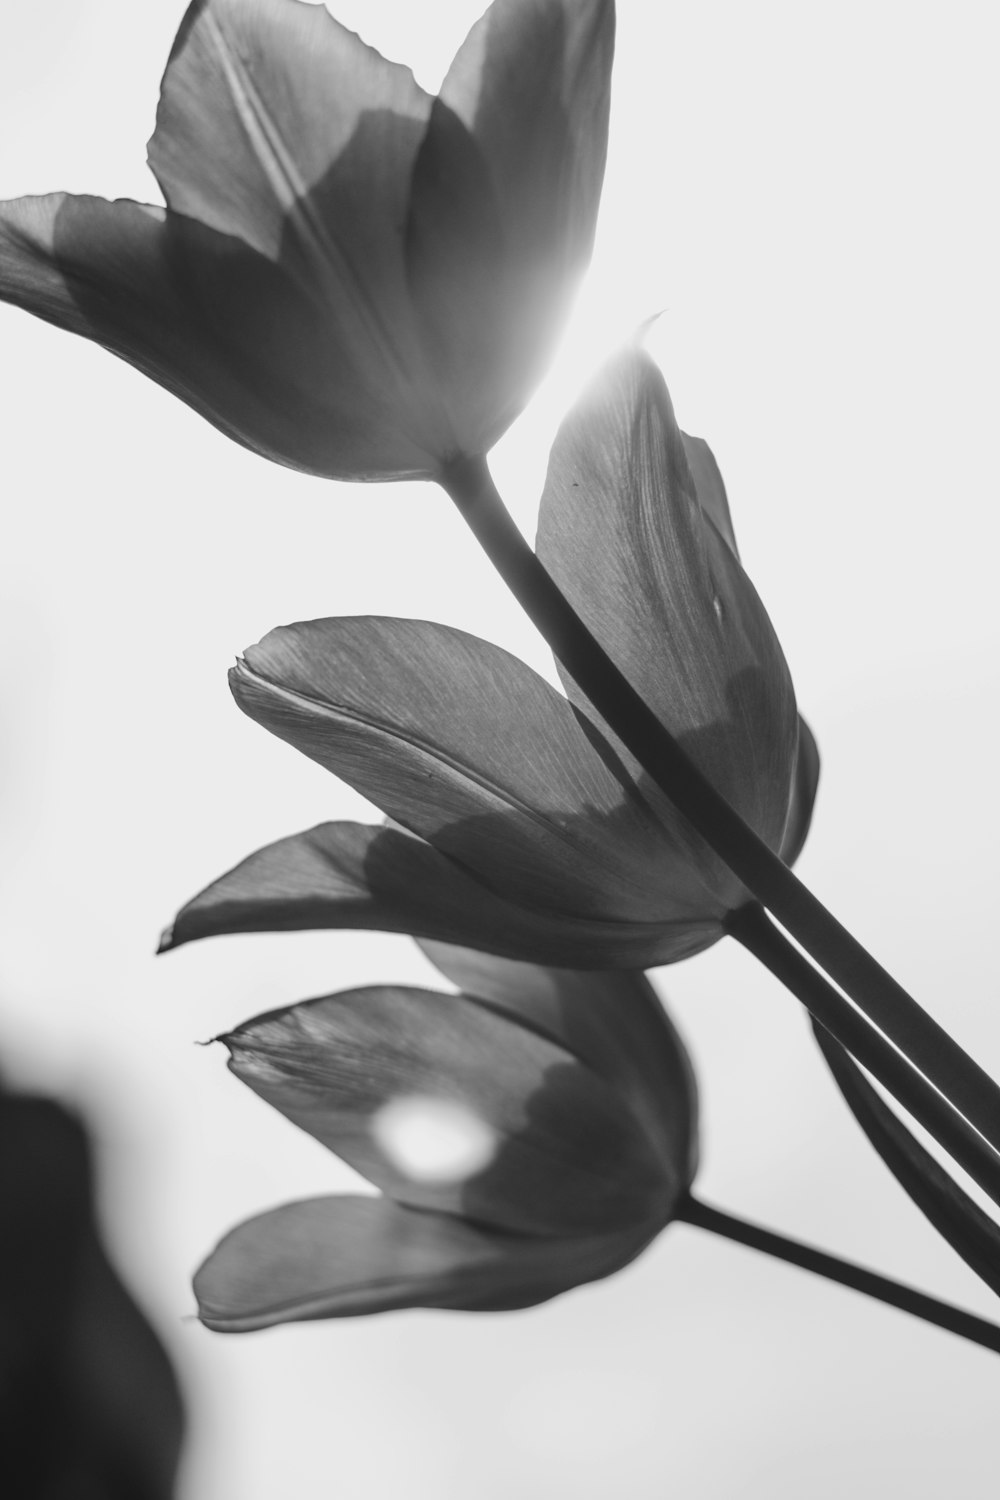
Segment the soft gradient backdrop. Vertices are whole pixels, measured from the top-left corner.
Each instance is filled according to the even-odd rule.
[[[193,1044],[265,1008],[357,983],[430,977],[407,939],[344,933],[227,939],[153,958],[158,929],[194,890],[261,843],[327,818],[369,815],[362,800],[237,713],[224,681],[232,657],[274,624],[325,614],[378,612],[438,618],[502,643],[551,676],[549,658],[435,488],[334,486],[277,469],[230,444],[186,408],[104,352],[0,307],[0,400],[6,542],[0,554],[0,1058],[11,1081],[58,1091],[86,1108],[99,1134],[104,1222],[118,1263],[172,1347],[194,1412],[183,1500],[552,1500],[661,1500],[985,1497],[994,1491],[1000,1362],[990,1353],[687,1227],[675,1227],[626,1273],[535,1311],[486,1318],[424,1311],[221,1338],[191,1320],[190,1271],[226,1227],[284,1199],[348,1185],[351,1174],[227,1075],[223,1050]],[[801,872],[823,898],[993,1072],[1000,1072],[996,835],[998,466],[997,11],[983,3],[621,1],[610,162],[594,267],[550,385],[495,452],[496,478],[529,536],[552,429],[584,371],[646,317],[682,423],[712,442],[726,477],[744,559],[776,623],[824,755],[825,778]],[[704,1105],[703,1196],[996,1316],[995,1301],[926,1226],[867,1146],[824,1071],[798,1007],[742,952],[725,945],[657,977],[700,1067]],[[157,199],[143,154],[182,0],[49,0],[45,6],[5,6],[0,24],[0,197],[59,189]],[[335,13],[434,88],[480,3],[343,0]]]

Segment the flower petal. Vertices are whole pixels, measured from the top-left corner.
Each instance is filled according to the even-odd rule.
[[[328,343],[315,304],[280,270],[241,241],[164,210],[137,203],[58,194],[0,204],[0,298],[104,346],[179,397],[233,439],[276,462],[311,472],[361,478],[375,470],[384,475],[427,474],[435,465],[425,450],[401,433],[383,398],[366,394],[353,367]]]
[[[691,476],[695,486],[698,504],[727,542],[734,556],[738,559],[739,555],[725,487],[715,456],[705,440],[685,433],[680,433]]]
[[[820,774],[820,757],[816,740],[804,719],[800,716],[798,721],[799,733],[796,761],[788,819],[780,850],[781,858],[790,866],[794,865],[804,845],[811,823]]]
[[[539,912],[495,896],[446,857],[415,836],[383,828],[343,822],[325,824],[259,849],[185,905],[161,938],[161,953],[201,938],[223,934],[325,928],[356,928],[409,933],[450,943],[475,944],[510,956],[563,965],[636,968],[670,962],[706,948],[723,934],[719,923],[634,924],[572,919]]]
[[[423,621],[365,617],[313,621],[271,631],[229,675],[234,695],[243,711],[339,776],[401,823],[465,866],[507,899],[565,914],[635,922],[721,915],[638,799],[604,761],[612,752],[559,694],[511,654],[463,632]]]
[[[402,240],[413,164],[432,104],[406,67],[388,62],[319,6],[294,0],[194,0],[182,24],[163,79],[155,132],[149,144],[149,160],[170,208],[244,241],[312,292],[325,338],[372,397],[378,393],[407,422],[410,439],[442,457],[454,447],[432,382],[427,381],[406,284]]]
[[[648,978],[637,972],[583,972],[513,961],[444,943],[423,941],[419,946],[442,973],[465,993],[524,1020],[556,1040],[606,1080],[627,1104],[656,1148],[663,1169],[676,1181],[679,1191],[686,1189],[694,1178],[697,1162],[697,1091],[694,1071],[686,1050]]]
[[[507,1310],[537,1304],[571,1287],[610,1273],[640,1252],[644,1241],[617,1238],[531,1239],[481,1229],[450,1216],[411,1210],[379,1197],[343,1196],[296,1201],[249,1220],[228,1233],[198,1271],[194,1283],[201,1321],[219,1332],[243,1332],[292,1321],[349,1316],[409,1307],[428,1307],[475,1310]]]
[[[564,422],[553,447],[539,520],[538,553],[568,597],[629,679],[720,792],[773,848],[779,847],[786,822],[796,750],[795,698],[783,653],[759,599],[714,519],[721,514],[718,494],[711,501],[710,522],[703,513],[662,376],[647,355],[633,348],[615,359]],[[682,839],[687,837],[675,811],[642,782],[643,792]],[[713,857],[707,866],[731,900],[733,880]],[[580,692],[567,681],[567,690],[576,702]]]
[[[614,22],[613,0],[495,0],[458,52],[435,103],[414,172],[407,250],[411,290],[421,328],[463,452],[486,453],[523,405],[544,366],[578,278],[589,260],[605,163]]]
[[[543,1034],[467,997],[405,987],[382,986],[341,992],[257,1017],[221,1038],[230,1050],[230,1069],[249,1087],[396,1200],[414,1206],[462,1214],[479,1223],[536,1236],[601,1233],[666,1220],[682,1188],[663,1173],[652,1148],[614,1090],[589,1067]],[[445,1136],[446,1165],[411,1158],[407,1133],[424,1127]]]

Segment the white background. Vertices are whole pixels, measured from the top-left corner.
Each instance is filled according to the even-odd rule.
[[[408,940],[356,933],[229,938],[153,959],[157,931],[182,901],[257,845],[326,818],[370,815],[361,799],[238,714],[225,686],[231,658],[275,623],[318,615],[378,612],[439,618],[500,642],[549,674],[547,654],[433,487],[339,487],[285,472],[242,451],[123,363],[13,310],[0,307],[0,462],[5,506],[0,647],[0,1051],[9,1079],[57,1090],[87,1106],[99,1134],[104,1220],[117,1259],[175,1353],[193,1410],[184,1500],[503,1500],[779,1497],[984,1496],[994,1494],[1000,1365],[994,1355],[688,1227],[675,1227],[624,1274],[535,1311],[490,1317],[420,1312],[220,1338],[191,1321],[190,1271],[225,1228],[277,1201],[347,1185],[351,1174],[227,1075],[222,1050],[192,1044],[262,1009],[356,983],[429,977]],[[998,381],[996,11],[988,3],[621,1],[610,165],[593,270],[553,382],[495,452],[495,475],[528,534],[553,427],[581,372],[650,313],[663,312],[652,338],[684,426],[710,439],[726,477],[745,561],[774,619],[824,755],[824,781],[801,874],[985,1065],[1000,1072],[996,856]],[[802,1013],[744,954],[726,945],[658,977],[700,1067],[704,1104],[703,1196],[996,1316],[996,1301],[938,1240],[868,1148],[816,1056]],[[52,0],[32,8],[6,3],[0,22],[0,197],[62,188],[159,200],[143,162],[160,76],[183,5],[177,0]],[[479,4],[345,0],[336,13],[435,87]]]

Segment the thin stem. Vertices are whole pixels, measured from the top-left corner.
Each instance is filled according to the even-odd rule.
[[[448,466],[440,481],[504,580],[567,671],[661,789],[695,829],[744,884],[872,1020],[999,1150],[1000,1146],[1000,1088],[824,907],[718,793],[623,675],[574,610],[513,523],[482,459],[461,459]]]
[[[854,1289],[1000,1354],[1000,1327],[963,1310],[857,1265],[719,1210],[689,1196],[675,1215],[681,1220],[777,1258]]]
[[[1000,1156],[937,1089],[933,1086],[849,1003],[781,932],[758,904],[751,904],[730,915],[726,930],[775,975],[805,1006],[818,1022],[863,1065],[910,1112],[993,1199],[1000,1204]]]

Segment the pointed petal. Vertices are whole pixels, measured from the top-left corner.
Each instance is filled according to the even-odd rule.
[[[681,433],[683,446],[701,510],[712,522],[728,544],[734,556],[738,559],[739,555],[724,482],[713,452],[704,439]]]
[[[194,0],[182,24],[163,79],[155,132],[149,144],[149,160],[171,208],[246,242],[315,293],[324,333],[374,396],[382,385],[389,404],[408,417],[411,439],[443,456],[454,446],[432,384],[426,380],[406,286],[402,239],[414,159],[425,129],[431,102],[405,67],[388,62],[319,6],[294,0]]]
[[[463,632],[423,621],[364,617],[310,621],[271,631],[229,675],[234,695],[244,712],[352,785],[395,820],[425,838],[510,900],[574,916],[631,921],[720,917],[674,853],[645,807],[611,771],[599,752],[599,738],[549,685],[511,654]]]
[[[799,735],[795,769],[787,823],[780,851],[782,859],[790,866],[794,865],[804,845],[811,823],[820,774],[820,757],[816,741],[806,721],[800,716],[798,721]]]
[[[414,173],[407,249],[412,293],[421,329],[464,452],[485,453],[517,413],[541,374],[578,279],[590,258],[606,153],[610,76],[614,39],[614,7],[610,0],[497,0],[474,27],[453,62],[432,113]]]
[[[248,1221],[227,1234],[199,1270],[193,1283],[203,1323],[220,1332],[243,1332],[292,1321],[349,1316],[409,1307],[504,1310],[534,1305],[576,1285],[610,1273],[638,1253],[644,1242],[609,1239],[538,1240],[485,1231],[454,1217],[410,1210],[383,1198],[345,1195],[292,1202]]]
[[[865,1078],[846,1051],[814,1020],[812,1029],[825,1059],[847,1103],[866,1136],[915,1204],[966,1263],[996,1292],[1000,1295],[1000,1227],[958,1186],[938,1161],[921,1145]]]
[[[401,434],[382,397],[365,392],[353,367],[329,346],[317,308],[283,272],[240,241],[158,208],[131,202],[58,194],[0,204],[0,297],[52,323],[101,344],[179,397],[233,439],[276,462],[315,473],[362,478],[376,469],[385,477],[432,472],[435,464],[426,451]]]
[[[628,1105],[655,1148],[663,1168],[683,1191],[691,1184],[697,1164],[697,1091],[694,1071],[685,1047],[648,979],[637,972],[584,972],[514,961],[444,943],[423,940],[419,946],[444,975],[462,991],[528,1023],[554,1039],[605,1079]]]
[[[611,1086],[566,1050],[520,1022],[465,997],[412,988],[384,986],[342,992],[257,1017],[222,1038],[231,1052],[230,1069],[249,1087],[396,1200],[413,1206],[463,1214],[479,1223],[536,1236],[600,1233],[666,1220],[682,1188],[667,1179],[647,1141]],[[425,1129],[434,1132],[427,1157],[411,1134]]]
[[[631,349],[614,360],[565,421],[553,447],[539,521],[538,554],[625,674],[720,792],[773,848],[779,847],[787,817],[797,735],[794,696],[784,656],[760,600],[720,531],[704,517],[662,376],[645,353]],[[643,791],[680,838],[687,838],[675,812],[643,782]],[[701,862],[733,900],[733,880],[705,850]],[[579,691],[567,683],[572,699]]]
[[[223,934],[325,928],[356,928],[409,933],[453,943],[473,944],[516,957],[579,966],[639,968],[669,962],[709,946],[723,934],[719,923],[638,924],[579,921],[538,912],[494,896],[453,862],[416,837],[393,830],[343,822],[325,824],[261,848],[192,899],[161,938],[161,952],[201,938]]]

